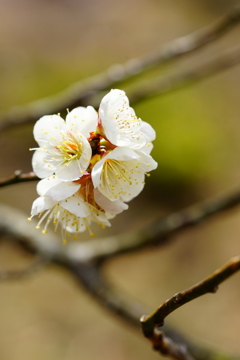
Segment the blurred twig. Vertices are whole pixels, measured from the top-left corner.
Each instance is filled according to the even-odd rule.
[[[108,283],[101,274],[100,269],[92,264],[78,264],[70,265],[70,268],[80,282],[88,292],[106,308],[118,316],[132,325],[139,327],[139,320],[145,308],[143,305],[135,300],[133,301],[130,297],[125,295],[121,291],[116,292]],[[174,359],[181,360],[193,360],[193,357],[189,353],[186,345],[180,345],[173,340],[173,338],[168,337],[161,331],[161,336],[159,335],[158,343],[155,349],[158,350],[161,343],[161,353]],[[174,332],[169,328],[166,329],[170,336],[175,336]]]
[[[116,290],[110,285],[103,275],[99,267],[92,262],[88,264],[81,263],[69,262],[67,265],[67,269],[71,271],[87,292],[104,307],[109,311],[115,314],[122,320],[128,321],[127,323],[139,328],[141,316],[147,308],[135,299],[133,301],[130,296],[124,295],[122,291]],[[215,350],[207,349],[195,344],[187,339],[180,333],[168,326],[163,326],[161,333],[158,329],[155,333],[155,343],[152,343],[156,350],[161,351],[161,355],[166,355],[178,360],[189,360],[193,359],[200,360],[239,360],[239,357],[222,353]]]
[[[74,249],[67,245],[63,246],[55,234],[47,234],[43,235],[35,230],[28,221],[24,223],[25,215],[15,209],[2,205],[0,208],[0,234],[8,234],[12,236],[17,243],[21,245],[27,250],[37,254],[51,263],[56,263],[71,272],[89,294],[109,311],[119,316],[119,318],[138,328],[140,327],[140,318],[143,313],[149,313],[148,309],[136,300],[132,300],[131,297],[125,295],[121,292],[113,289],[103,275],[98,263],[92,259],[88,258],[77,259],[73,255]],[[164,326],[162,335],[162,349],[166,351],[165,355],[173,357],[179,360],[189,360],[193,358],[197,360],[239,360],[239,358],[230,355],[226,355],[215,351],[203,348],[189,341],[178,332],[168,326]],[[88,247],[88,243],[85,243],[85,253],[92,252]],[[187,347],[191,355],[185,350]]]
[[[167,93],[178,89],[204,79],[228,69],[235,65],[240,64],[240,46],[238,46],[228,49],[201,63],[193,65],[184,70],[179,71],[165,76],[158,77],[153,80],[147,80],[141,83],[136,87],[137,89],[132,91],[128,96],[132,105],[144,100],[146,100],[155,96]]]
[[[129,79],[150,69],[193,52],[199,49],[222,36],[240,22],[240,7],[235,7],[221,19],[209,26],[199,30],[191,34],[177,39],[148,54],[138,58],[132,59],[121,65],[119,64],[112,66],[106,71],[83,81],[76,82],[68,88],[54,96],[36,101],[22,107],[16,107],[6,113],[1,115],[0,120],[0,130],[10,126],[28,122],[34,122],[42,116],[46,114],[52,114],[60,112],[64,112],[67,108],[73,108],[77,106],[85,106],[90,104],[97,107],[99,104],[95,104],[93,96],[100,91],[105,91],[117,86],[118,83]],[[139,95],[135,94],[135,98],[139,100],[143,98],[143,94]],[[146,95],[149,96],[150,84]],[[223,65],[218,70],[223,70]],[[180,80],[176,81],[179,85]],[[165,83],[165,92],[167,87]],[[153,89],[156,85],[152,85]]]
[[[240,257],[236,256],[230,260],[227,264],[222,267],[205,279],[192,287],[184,291],[180,292],[176,294],[171,298],[166,301],[161,305],[151,315],[145,316],[141,318],[142,329],[145,336],[150,339],[154,337],[154,327],[158,328],[163,326],[165,318],[171,313],[183,305],[205,294],[210,293],[214,293],[218,290],[218,285],[227,279],[240,269]]]
[[[49,263],[48,259],[41,257],[42,258],[38,259],[29,265],[22,269],[16,270],[7,270],[0,268],[0,281],[5,280],[18,280],[34,274],[35,274],[35,272],[40,270],[47,266]]]
[[[165,244],[173,235],[189,227],[195,226],[215,215],[219,214],[240,204],[240,190],[225,196],[215,198],[215,199],[194,205],[162,218],[152,223],[145,228],[140,230],[121,234],[117,236],[113,236],[100,239],[90,239],[87,243],[73,242],[66,245],[69,246],[69,252],[74,260],[76,261],[80,260],[89,261],[95,260],[102,261],[120,254],[135,251],[149,246]]]
[[[120,254],[135,251],[150,246],[163,244],[174,234],[189,227],[195,226],[201,222],[208,219],[213,216],[219,214],[240,204],[240,191],[238,190],[225,196],[220,196],[212,200],[193,205],[187,208],[171,214],[152,223],[144,229],[121,234],[117,236],[112,236],[99,239],[92,239],[87,242],[72,242],[63,247],[61,246],[54,250],[59,253],[60,258],[65,257],[66,250],[73,261],[102,261]],[[38,179],[33,172],[24,174],[16,170],[15,175],[8,178],[0,180],[0,187],[14,184],[26,181],[34,181]],[[40,240],[43,247],[45,243]],[[11,216],[9,221],[11,222]],[[1,219],[0,226],[1,228]]]
[[[22,171],[20,170],[16,170],[13,175],[3,179],[0,179],[0,187],[3,187],[9,185],[16,184],[16,183],[32,181],[39,180],[39,179],[35,174],[34,172],[26,173],[22,173]]]

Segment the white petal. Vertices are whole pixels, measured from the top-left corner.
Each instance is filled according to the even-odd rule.
[[[138,154],[133,150],[129,148],[121,147],[117,147],[105,157],[104,158],[104,159],[109,158],[109,159],[113,159],[121,161],[126,161],[130,160],[137,159],[141,156]]]
[[[100,179],[105,159],[106,158],[103,158],[95,164],[92,170],[91,175],[92,181],[95,188],[99,186],[100,184]]]
[[[49,189],[54,186],[60,182],[55,176],[50,176],[52,177],[45,178],[38,182],[37,187],[37,192],[40,196],[44,196]]]
[[[70,160],[65,164],[60,164],[57,166],[55,171],[56,175],[60,180],[65,181],[73,181],[78,179],[81,177],[88,167],[91,159],[92,154],[92,150],[90,145],[86,138],[82,135],[81,140],[83,151],[79,159]]]
[[[94,189],[94,197],[97,203],[101,208],[110,213],[114,214],[118,214],[122,212],[123,210],[127,210],[128,209],[128,205],[119,200],[113,201],[111,201],[101,193],[98,189]]]
[[[34,171],[39,178],[44,178],[48,176],[52,175],[55,170],[55,166],[50,162],[47,160],[49,160],[45,153],[38,150],[36,150],[33,155],[32,162],[33,171]]]
[[[91,175],[94,187],[98,187],[100,184],[100,179],[103,168],[104,162],[108,159],[113,159],[121,161],[126,161],[139,158],[139,155],[134,151],[132,149],[126,148],[117,147],[111,152],[95,164],[95,166],[93,167]]]
[[[144,136],[147,142],[151,142],[155,140],[156,138],[156,133],[155,131],[149,123],[142,121],[141,120],[141,124],[140,131]]]
[[[74,217],[73,220],[73,221],[68,222],[68,225],[66,227],[66,231],[70,233],[80,233],[84,232],[87,228],[87,225],[89,225],[85,223],[83,219],[79,218],[75,219]],[[78,224],[76,228],[76,220]]]
[[[55,173],[56,173],[57,178],[63,181],[73,181],[79,179],[83,174],[79,164],[79,160],[74,160],[65,165],[59,165],[56,169]]]
[[[85,217],[89,216],[90,212],[89,205],[82,200],[79,196],[74,195],[69,198],[60,202],[60,204],[63,208],[67,210],[73,214],[79,217]]]
[[[144,146],[141,148],[136,151],[138,152],[142,152],[148,155],[150,154],[153,148],[153,144],[151,142],[149,143],[148,143]]]
[[[42,212],[53,207],[56,204],[48,199],[42,196],[38,198],[33,202],[33,203],[31,211],[31,215],[33,216],[37,215]]]
[[[87,108],[83,107],[78,107],[74,109],[67,115],[66,120],[67,127],[72,131],[76,133],[77,132],[81,133],[83,135],[87,138],[89,137],[90,132],[92,132],[96,130],[98,118],[98,114],[92,106],[88,106]]]
[[[134,175],[135,179],[135,183],[129,186],[126,193],[120,195],[120,199],[127,202],[131,200],[140,194],[144,187],[144,182],[145,174],[143,173],[136,173],[135,171]]]
[[[98,212],[98,215],[97,215],[93,212],[92,214],[91,212],[91,217],[90,217],[92,221],[99,223],[103,224],[102,225],[110,227],[111,225],[107,218],[107,214],[104,212]],[[114,216],[115,215],[111,216],[114,217]]]
[[[53,201],[60,201],[64,199],[68,198],[77,192],[81,185],[73,182],[67,183],[62,182],[49,189],[48,192],[44,195],[47,196]]]
[[[93,168],[91,173],[93,184],[95,188],[99,186],[100,184],[100,179],[103,168],[104,162],[108,159],[113,159],[121,161],[126,161],[134,159],[137,159],[141,156],[134,151],[134,150],[127,148],[121,147],[117,147],[111,152],[95,164]]]
[[[145,153],[141,153],[140,151],[136,151],[136,152],[139,156],[140,157],[140,161],[146,172],[152,171],[153,170],[157,168],[158,164],[152,157],[152,156]]]
[[[47,147],[56,140],[61,140],[61,132],[65,132],[66,130],[66,124],[65,122],[60,116],[56,115],[46,115],[48,116],[44,116],[37,121],[34,127],[33,132],[35,140],[39,143],[40,146],[47,146]]]
[[[126,148],[117,147],[94,166],[92,172],[92,178],[95,189],[96,188],[106,197],[113,202],[117,200],[128,201],[135,197],[142,191],[144,184],[145,173],[149,172],[157,167],[157,164],[150,155],[142,152]]]
[[[127,97],[124,91],[116,89],[112,90],[102,99],[99,110],[99,114],[104,132],[106,136],[110,142],[117,146],[126,146],[130,147],[139,148],[143,146],[146,142],[145,138],[139,131],[141,124],[141,120],[137,118],[133,109],[129,106],[129,102]]]

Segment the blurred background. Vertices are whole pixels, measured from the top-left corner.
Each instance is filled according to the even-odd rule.
[[[103,71],[112,65],[121,63],[149,52],[174,39],[188,34],[215,21],[239,1],[211,0],[125,0],[119,1],[109,0],[0,0],[0,110],[4,111],[59,92],[74,82]],[[157,130],[157,138],[152,155],[159,164],[158,169],[152,173],[142,194],[130,204],[130,209],[113,220],[111,228],[98,233],[100,237],[142,227],[159,217],[198,201],[230,192],[240,187],[240,65],[228,70],[189,87],[138,104],[135,108],[137,115],[152,125]],[[98,306],[77,284],[71,275],[53,266],[27,279],[16,282],[1,282],[0,287],[0,360],[51,360],[104,359],[125,360],[158,359],[159,355],[153,352],[150,345],[139,332],[133,330]],[[175,293],[198,282],[239,252],[240,244],[240,213],[237,208],[178,236],[167,246],[122,256],[109,262],[105,267],[106,275],[116,287],[138,299],[153,309]],[[220,286],[218,294],[205,296],[183,307],[168,317],[167,322],[201,344],[229,352],[240,352],[239,334],[240,320],[240,278],[238,274]],[[35,146],[32,134],[32,124],[6,129],[0,133],[0,178],[10,175],[16,170],[31,171],[31,154],[28,149]],[[199,63],[208,57],[237,44],[240,36],[240,24],[226,35],[200,51],[154,71],[151,75],[167,74],[193,63]],[[24,211],[27,219],[33,201],[36,197],[36,183],[26,183],[3,188],[0,192],[1,201]],[[17,269],[32,261],[31,256],[3,240],[0,245],[0,267]]]

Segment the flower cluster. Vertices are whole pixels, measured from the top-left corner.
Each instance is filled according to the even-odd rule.
[[[155,139],[155,132],[149,124],[136,117],[134,110],[129,105],[129,101],[124,91],[113,89],[102,99],[98,114],[92,106],[76,108],[67,114],[66,122],[58,115],[44,116],[37,121],[34,127],[34,137],[40,147],[30,150],[35,150],[32,161],[33,169],[37,176],[42,179],[37,186],[38,197],[33,203],[30,220],[36,214],[39,218],[37,229],[43,224],[42,232],[46,234],[49,223],[53,222],[56,230],[61,223],[63,239],[66,243],[66,235],[72,233],[77,234],[89,229],[90,234],[93,235],[89,225],[94,221],[103,227],[110,226],[109,220],[119,213],[128,208],[126,203],[138,195],[144,187],[145,174],[149,176],[148,172],[156,168],[157,164],[150,155],[153,146],[151,142]]]

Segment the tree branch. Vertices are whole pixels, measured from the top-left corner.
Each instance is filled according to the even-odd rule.
[[[6,113],[1,115],[0,122],[0,131],[10,126],[35,121],[45,114],[52,114],[62,112],[69,108],[73,108],[77,106],[85,106],[91,103],[94,107],[99,105],[93,103],[92,95],[94,95],[100,91],[105,91],[117,86],[118,83],[132,78],[138,74],[142,74],[145,71],[193,52],[199,49],[222,36],[239,23],[240,19],[240,7],[235,7],[221,19],[209,26],[199,30],[191,34],[177,39],[148,54],[138,58],[132,59],[121,65],[119,64],[112,66],[106,71],[90,78],[84,81],[80,81],[73,84],[70,87],[54,96],[36,101],[22,107],[16,107]]]
[[[5,280],[18,280],[31,275],[35,274],[35,272],[40,270],[47,266],[49,263],[49,261],[45,258],[42,258],[38,259],[26,267],[22,269],[18,270],[7,270],[0,268],[0,281]]]
[[[5,186],[23,182],[34,181],[39,180],[39,179],[35,174],[34,172],[24,173],[23,174],[21,170],[16,170],[12,176],[5,178],[0,180],[0,187],[4,187]]]
[[[240,192],[239,190],[225,196],[201,203],[193,205],[176,213],[171,214],[152,223],[144,229],[121,234],[117,236],[112,236],[99,239],[92,239],[85,242],[70,242],[64,247],[58,245],[58,240],[55,241],[56,248],[53,250],[58,253],[60,258],[64,258],[67,251],[73,261],[81,261],[85,262],[92,261],[102,261],[120,254],[139,250],[145,247],[164,244],[172,235],[189,227],[195,226],[204,221],[224,211],[235,207],[240,204]],[[14,175],[4,179],[0,180],[0,187],[27,181],[34,181],[38,179],[33,172],[23,174],[17,170]],[[2,210],[0,206],[0,230],[10,221],[13,215],[7,212],[5,205]],[[40,234],[40,239],[39,244],[41,251],[45,251],[45,242],[42,238],[42,234]],[[29,231],[35,231],[30,226]],[[24,225],[23,231],[27,230]]]
[[[140,325],[139,319],[146,309],[141,303],[120,291],[115,289],[108,283],[97,265],[93,262],[87,264],[70,261],[62,265],[73,274],[84,289],[101,305],[107,310],[116,315],[122,320],[138,329]],[[168,326],[164,326],[161,332],[157,328],[154,332],[153,347],[163,355],[179,360],[234,360],[239,360],[239,357],[204,348],[195,344],[184,337],[181,333],[177,332],[172,328]]]
[[[111,287],[103,276],[96,262],[88,256],[82,256],[82,258],[74,257],[73,254],[74,249],[67,245],[63,246],[55,234],[47,234],[43,235],[37,232],[35,228],[31,226],[31,223],[24,222],[26,216],[15,209],[2,205],[0,208],[0,234],[9,234],[21,245],[28,251],[36,253],[51,263],[56,263],[71,272],[89,294],[110,312],[116,315],[127,323],[139,328],[140,324],[139,320],[142,314],[150,312],[143,305]],[[162,343],[161,347],[163,351],[167,351],[167,355],[179,360],[191,360],[190,356],[185,349],[188,348],[191,355],[197,360],[239,360],[239,358],[229,355],[225,355],[196,345],[168,326],[163,327]],[[90,253],[92,248],[88,249],[88,243],[85,243],[85,254]]]
[[[240,190],[222,197],[218,197],[215,199],[194,205],[175,213],[171,214],[152,223],[144,229],[121,234],[117,236],[112,236],[100,239],[92,239],[87,242],[88,243],[74,242],[67,244],[69,254],[71,254],[73,260],[78,261],[103,261],[107,259],[121,254],[139,250],[143,248],[156,245],[160,246],[166,243],[174,235],[187,228],[195,226],[208,219],[227,210],[231,209],[240,204]]]
[[[91,264],[81,264],[70,264],[69,268],[77,278],[88,293],[89,293],[102,305],[121,319],[127,321],[127,323],[137,327],[140,325],[139,320],[142,312],[145,308],[143,305],[135,300],[133,301],[129,296],[127,297],[121,292],[114,290],[106,281],[102,275],[99,268]],[[177,360],[194,360],[187,350],[187,346],[177,344],[172,338],[166,337],[162,331],[158,336],[158,341],[155,341],[154,345],[154,349],[159,351],[164,355]],[[172,329],[166,329],[168,333],[172,335]]]
[[[147,99],[174,91],[188,85],[191,85],[201,80],[219,73],[228,69],[235,65],[238,65],[240,62],[240,46],[236,46],[221,53],[215,56],[210,59],[206,60],[200,64],[194,65],[184,70],[181,70],[172,74],[158,77],[153,80],[145,81],[137,85],[137,90],[133,90],[128,96],[130,100],[131,105],[133,105]]]
[[[240,257],[236,256],[229,261],[226,265],[221,268],[217,270],[211,275],[202,281],[190,288],[184,291],[178,293],[158,307],[157,310],[150,315],[141,317],[142,328],[144,335],[148,338],[154,337],[154,328],[163,326],[165,318],[171,313],[175,310],[187,303],[207,293],[214,293],[218,290],[218,285],[227,279],[240,269]]]
[[[186,345],[176,343],[170,338],[165,335],[163,331],[161,331],[158,329],[154,329],[154,335],[151,340],[152,340],[154,350],[159,352],[162,355],[171,357],[172,359],[179,360],[194,360],[193,356],[190,354],[188,350]]]

